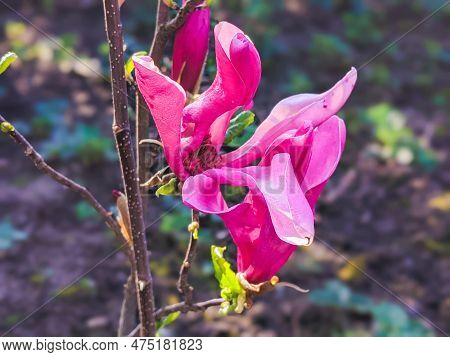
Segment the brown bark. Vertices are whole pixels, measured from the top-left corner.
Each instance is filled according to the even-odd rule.
[[[133,150],[127,108],[127,92],[124,68],[122,27],[118,0],[104,0],[105,27],[110,50],[109,56],[110,60],[112,91],[114,113],[113,130],[119,155],[125,193],[127,197],[133,243],[133,249],[136,273],[135,280],[141,326],[140,336],[155,336],[155,328],[153,285],[149,264],[145,233],[145,228],[140,190]]]

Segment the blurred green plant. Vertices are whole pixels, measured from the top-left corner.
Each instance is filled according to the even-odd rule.
[[[17,242],[26,240],[29,236],[27,232],[15,228],[10,219],[7,217],[0,221],[0,250],[5,250],[9,249]]]
[[[165,234],[174,235],[181,239],[186,239],[187,235],[188,235],[187,228],[191,221],[191,215],[188,209],[184,207],[176,207],[170,214],[164,215],[161,219],[159,227],[159,231]]]
[[[428,38],[424,40],[423,44],[425,50],[429,57],[430,57],[436,61],[440,61],[446,63],[450,63],[450,50],[446,50],[442,43],[433,39]]]
[[[440,211],[448,213],[450,212],[450,191],[446,191],[446,192],[434,197],[428,201],[428,206],[434,209],[440,210]]]
[[[313,84],[309,77],[306,73],[297,70],[293,70],[289,75],[289,82],[286,88],[287,92],[291,95],[299,93],[307,93],[311,92],[313,88]]]
[[[42,6],[45,12],[50,13],[52,13],[54,11],[55,7],[55,0],[42,0]]]
[[[432,97],[432,101],[433,105],[435,105],[444,109],[448,111],[450,111],[450,88],[446,88],[442,90],[441,90],[433,95]]]
[[[363,116],[366,121],[373,127],[375,138],[381,146],[374,147],[374,153],[384,159],[392,158],[401,164],[407,165],[415,163],[426,169],[433,169],[438,163],[438,159],[436,153],[427,147],[418,139],[407,125],[407,121],[405,115],[400,111],[395,109],[388,103],[382,103],[370,107],[366,110]]]
[[[4,26],[5,39],[13,51],[17,53],[19,57],[25,61],[37,60],[44,63],[56,64],[61,72],[67,73],[72,71],[81,76],[86,77],[95,78],[101,75],[102,67],[100,60],[96,58],[92,58],[85,54],[81,53],[76,54],[76,47],[79,41],[77,34],[69,32],[54,36],[50,39],[46,38],[42,39],[35,39],[36,31],[33,27],[29,26],[22,22],[18,21],[7,21]]]
[[[97,289],[95,281],[88,277],[83,277],[76,283],[62,289],[58,290],[54,292],[54,296],[65,298],[70,298],[78,295],[83,296],[90,296],[95,295]]]
[[[189,235],[188,227],[191,222],[191,212],[184,206],[174,202],[179,202],[178,199],[173,196],[163,196],[161,200],[165,209],[170,211],[171,213],[163,216],[160,221],[159,230],[161,233],[172,236],[184,244],[187,244],[187,240]],[[210,245],[213,241],[214,234],[212,229],[210,228],[210,222],[214,222],[215,217],[210,215],[206,215],[201,217],[202,222],[199,237],[199,245]]]
[[[31,121],[31,135],[41,138],[47,138],[51,134],[52,130],[62,124],[65,111],[69,108],[69,104],[68,100],[64,99],[54,99],[47,101],[40,101],[34,104],[34,110],[36,114]]]
[[[99,128],[81,123],[77,123],[74,129],[70,130],[67,126],[63,125],[56,126],[52,132],[50,138],[41,145],[41,153],[47,158],[52,159],[59,158],[57,159],[68,160],[78,156],[84,165],[89,166],[100,163],[105,160],[111,161],[116,160],[116,155],[112,139],[102,135]]]
[[[370,46],[381,41],[383,38],[383,34],[378,28],[376,24],[373,12],[369,11],[357,12],[359,13],[351,12],[346,12],[342,17],[343,22],[345,26],[344,32],[347,39],[353,43],[363,46]]]
[[[26,26],[23,22],[17,21],[7,21],[4,26],[4,30],[5,38],[11,47],[13,52],[17,53],[21,58],[26,48],[26,43],[24,42],[24,38],[26,34],[27,30]]]
[[[282,43],[276,40],[276,38],[280,32],[280,28],[277,21],[272,21],[275,15],[285,7],[283,1],[261,0],[232,0],[227,3],[227,7],[240,16],[244,17],[244,23],[248,26],[244,26],[245,31],[252,39],[258,49],[264,66],[268,66],[273,63],[275,56],[284,50]]]
[[[318,67],[334,68],[349,64],[348,63],[348,58],[352,51],[351,47],[339,37],[334,35],[322,33],[314,33],[312,37],[309,49],[309,57],[312,65]]]
[[[393,77],[391,72],[388,66],[382,63],[376,63],[371,65],[367,67],[368,78],[370,82],[381,87],[387,88],[386,87],[391,85],[391,81],[393,80]]]
[[[363,314],[367,314],[372,317],[373,327],[372,336],[398,337],[433,336],[433,331],[418,320],[410,317],[405,309],[397,304],[389,302],[376,302],[364,295],[353,292],[348,286],[337,280],[332,280],[327,282],[323,288],[312,291],[308,296],[309,300],[316,305],[348,310]]]
[[[74,208],[75,210],[75,215],[78,220],[81,221],[89,220],[90,219],[99,218],[97,212],[90,204],[85,201],[81,201],[76,204]]]
[[[431,252],[436,253],[443,256],[449,257],[450,255],[450,242],[447,242],[434,239],[428,239],[423,241],[423,246],[424,244],[425,249]]]

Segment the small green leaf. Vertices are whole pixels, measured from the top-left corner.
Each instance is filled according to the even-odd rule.
[[[176,178],[172,178],[168,183],[158,188],[158,189],[155,194],[158,198],[161,195],[170,196],[174,195],[176,191],[178,186]]]
[[[165,327],[172,323],[179,317],[181,313],[178,311],[170,314],[158,321],[157,320],[156,327],[157,333],[159,333],[159,329],[160,330]]]
[[[8,68],[18,57],[14,52],[8,52],[0,58],[0,74],[1,74],[7,70]]]
[[[15,129],[13,125],[11,123],[7,122],[2,122],[0,125],[0,130],[4,133],[9,133],[14,131]]]
[[[138,51],[140,52],[133,53],[133,54],[127,61],[125,65],[125,75],[127,80],[130,80],[131,78],[131,74],[135,67],[134,66],[133,57],[136,56],[143,56],[147,55],[147,52],[143,51]]]
[[[243,111],[233,118],[230,122],[230,124],[226,133],[224,144],[228,145],[236,138],[243,134],[244,130],[250,125],[254,123],[255,114],[250,111]]]
[[[231,268],[230,263],[222,256],[227,247],[218,247],[213,245],[211,248],[211,257],[214,269],[216,279],[219,283],[221,290],[221,297],[226,300],[221,306],[220,312],[225,315],[233,311],[238,313],[242,312],[246,295],[245,291],[240,284],[235,272]]]

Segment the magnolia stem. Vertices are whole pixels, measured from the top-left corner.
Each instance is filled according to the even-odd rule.
[[[196,250],[198,239],[195,232],[191,231],[190,235],[189,244],[186,253],[185,257],[181,266],[177,286],[179,292],[184,295],[185,304],[189,306],[192,302],[193,292],[194,288],[189,284],[188,278],[189,272],[196,254]],[[199,220],[199,212],[195,210],[192,210],[192,223],[196,223],[198,226]]]
[[[153,40],[150,49],[149,54],[157,67],[161,67],[165,48],[169,39],[175,32],[179,28],[184,24],[187,15],[195,9],[204,0],[189,0],[178,12],[174,19],[167,22],[169,12],[169,8],[164,4],[163,0],[159,0],[157,6],[156,25]],[[140,92],[137,89],[136,96],[136,138],[138,175],[140,183],[146,182],[149,178],[146,176],[149,165],[146,161],[147,154],[151,148],[140,146],[141,141],[149,138],[150,130],[149,131],[150,117],[150,113]],[[145,195],[147,188],[141,187],[141,195]]]
[[[154,301],[152,277],[150,271],[145,233],[145,228],[141,196],[132,146],[130,127],[127,109],[127,91],[124,68],[122,28],[118,0],[103,0],[105,23],[107,37],[110,48],[109,54],[112,82],[112,92],[114,112],[113,132],[115,137],[117,147],[128,206],[133,244],[133,249],[136,271],[135,280],[141,326],[140,332],[141,336],[154,336],[156,327],[154,315]]]
[[[205,0],[188,0],[179,10],[174,18],[167,22],[160,22],[156,30],[155,35],[150,53],[150,56],[153,60],[156,66],[160,67],[162,61],[165,48],[167,43],[170,38],[185,22],[188,14],[195,10],[195,8],[201,4]],[[168,11],[166,6],[162,4],[162,0],[160,0],[160,9],[165,8],[166,13]]]
[[[186,302],[182,302],[172,305],[167,306],[156,311],[155,316],[156,319],[160,319],[172,313],[177,312],[185,313],[190,312],[197,312],[204,311],[210,307],[217,306],[221,305],[225,300],[221,298],[218,298],[188,305]],[[139,324],[134,330],[129,333],[128,337],[134,337],[139,330],[140,326]]]
[[[22,147],[26,156],[31,159],[37,169],[58,183],[78,194],[84,199],[98,212],[105,222],[114,232],[117,238],[123,243],[124,247],[127,247],[127,253],[130,253],[128,249],[128,245],[121,233],[120,227],[111,213],[104,208],[87,188],[78,184],[50,166],[23,135],[16,129],[13,128],[6,133],[18,144]],[[3,116],[0,115],[0,124],[8,123]]]

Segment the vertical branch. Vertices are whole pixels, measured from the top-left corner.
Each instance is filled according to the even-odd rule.
[[[149,138],[149,134],[150,114],[147,106],[139,90],[136,90],[136,140],[137,164],[139,181],[141,184],[147,181],[146,171],[149,165],[146,161],[147,150],[148,146],[140,145],[141,141]],[[158,0],[155,31],[154,36],[150,50],[150,55],[154,60],[156,65],[159,67],[162,60],[163,53],[156,54],[154,50],[156,41],[157,41],[159,29],[166,22],[168,15],[168,7],[163,2],[163,0]],[[141,195],[145,196],[146,192],[146,188],[142,187],[141,190]]]
[[[192,222],[190,225],[190,238],[188,248],[183,262],[181,266],[177,288],[180,293],[184,295],[185,304],[189,307],[192,303],[193,287],[189,284],[188,277],[189,272],[196,254],[196,250],[198,239],[199,215],[199,211],[192,210]]]
[[[169,12],[169,8],[164,4],[163,0],[159,0],[158,5],[156,19],[157,19],[155,29],[154,35],[152,43],[150,50],[150,56],[153,59],[156,66],[160,67],[163,59],[164,48],[161,49],[156,45],[159,40],[160,35],[161,37],[160,31],[161,27],[166,23],[168,16]],[[168,39],[167,37],[165,43]]]
[[[120,316],[119,320],[118,335],[120,337],[127,336],[131,330],[135,328],[136,324],[136,314],[137,308],[136,291],[136,287],[133,275],[130,275],[124,287],[124,298],[122,304]]]
[[[105,23],[107,37],[110,48],[110,61],[112,84],[112,91],[114,114],[113,131],[117,146],[128,205],[133,243],[133,249],[136,271],[135,280],[141,326],[141,336],[155,336],[155,328],[153,285],[150,272],[145,235],[145,229],[142,205],[131,139],[130,127],[127,110],[127,92],[124,69],[122,28],[118,0],[103,0]]]

